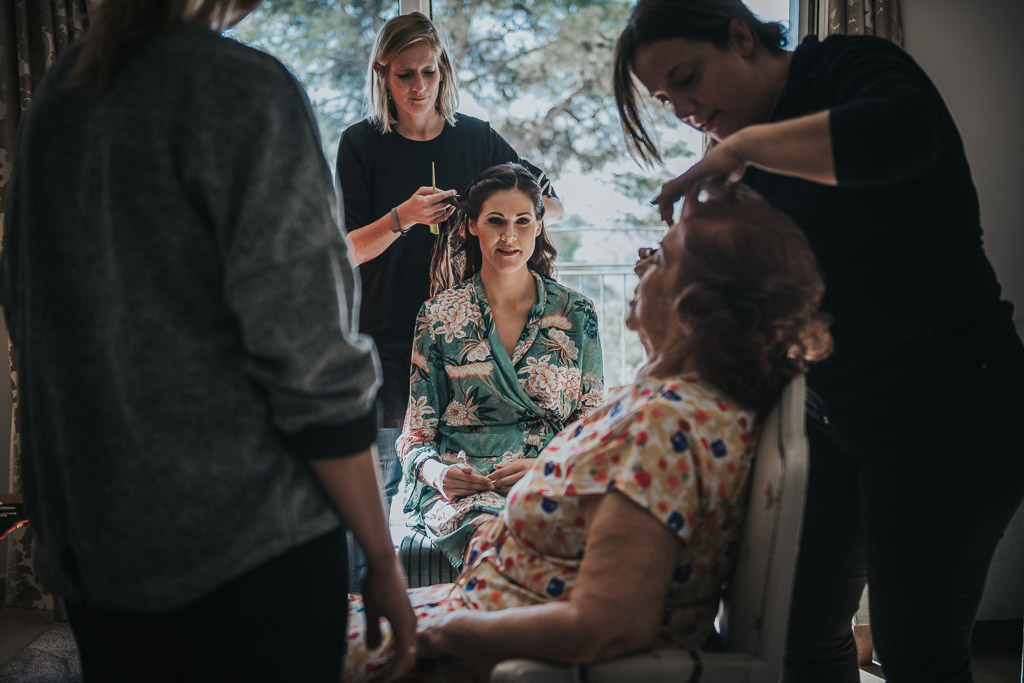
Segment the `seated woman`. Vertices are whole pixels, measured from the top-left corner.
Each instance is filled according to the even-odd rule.
[[[458,568],[474,528],[503,509],[509,488],[523,476],[544,446],[566,425],[589,413],[603,402],[603,369],[596,314],[591,301],[551,279],[556,252],[544,230],[544,206],[540,184],[524,166],[508,162],[483,171],[470,184],[436,244],[431,268],[432,298],[422,306],[417,319],[412,355],[410,399],[402,434],[397,445],[407,485],[406,512],[415,513],[418,525]]]
[[[605,405],[555,437],[510,494],[503,514],[478,528],[469,545],[466,563],[455,583],[411,590],[409,595],[419,619],[418,659],[438,659],[422,676],[439,680],[483,680],[494,661],[520,656],[581,663],[622,655],[654,646],[702,647],[712,637],[722,583],[733,567],[761,414],[772,406],[787,381],[830,350],[826,317],[817,312],[824,286],[806,238],[791,221],[745,187],[715,188],[706,202],[690,205],[662,242],[661,249],[640,264],[641,278],[626,320],[648,346],[649,359],[632,385],[612,391]],[[377,673],[380,654],[366,650],[361,602],[350,602],[348,681]]]

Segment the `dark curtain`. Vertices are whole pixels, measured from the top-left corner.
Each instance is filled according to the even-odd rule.
[[[828,0],[828,34],[871,35],[884,38],[903,47],[903,28],[899,0]]]
[[[88,6],[93,2],[85,0],[0,0],[0,237],[6,208],[7,187],[10,180],[18,125],[47,68],[74,42],[82,36],[88,25]],[[37,582],[32,564],[32,532],[31,523],[8,535],[8,553],[6,606],[47,609],[55,608],[57,618],[61,618],[62,606]],[[16,411],[17,403],[17,379],[11,364],[11,378],[14,412],[11,431],[10,457],[11,491],[20,492],[20,461]],[[12,362],[14,352],[8,347]]]

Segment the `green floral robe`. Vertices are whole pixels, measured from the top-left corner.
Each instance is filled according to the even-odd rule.
[[[418,476],[425,459],[456,463],[460,450],[466,453],[466,462],[482,475],[493,473],[495,464],[536,457],[551,438],[568,424],[592,411],[604,401],[603,366],[596,313],[591,301],[556,282],[535,274],[538,296],[510,359],[498,335],[479,273],[473,278],[441,293],[423,305],[418,315],[412,354],[410,400],[403,431],[397,444],[406,483],[406,512],[417,512],[417,526],[459,566],[472,531],[504,507],[505,497],[490,490],[448,502]]]

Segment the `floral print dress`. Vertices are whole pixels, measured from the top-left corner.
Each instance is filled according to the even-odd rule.
[[[421,465],[429,458],[448,463],[464,462],[484,476],[494,471],[495,464],[536,457],[549,440],[568,424],[592,411],[604,401],[603,364],[594,305],[580,294],[535,273],[537,297],[511,358],[499,338],[479,274],[424,303],[417,319],[411,363],[410,399],[403,432],[397,444],[406,483],[406,512],[415,512],[422,531],[459,566],[474,528],[502,510],[506,498],[493,490],[462,497],[450,503],[419,477]]]
[[[758,430],[756,416],[691,373],[668,380],[645,379],[614,391],[605,405],[554,437],[529,473],[512,488],[504,513],[478,528],[469,545],[466,564],[456,582],[409,590],[421,631],[453,611],[464,609],[492,611],[568,599],[572,592],[585,549],[583,497],[620,492],[676,534],[680,542],[658,639],[659,646],[690,648],[703,646],[712,634],[722,586],[735,561]],[[368,651],[363,636],[365,625],[362,601],[356,597],[349,605],[349,652],[345,666],[345,681],[366,680],[380,663],[373,659],[385,650]],[[486,680],[486,672],[475,671],[467,661],[443,660],[424,678],[441,681]]]

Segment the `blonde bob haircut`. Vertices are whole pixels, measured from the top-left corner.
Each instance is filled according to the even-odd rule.
[[[390,133],[397,121],[397,111],[388,91],[387,82],[390,64],[400,53],[417,44],[426,43],[436,51],[440,78],[439,90],[435,105],[436,110],[450,124],[455,125],[454,117],[459,101],[457,86],[455,80],[453,62],[446,39],[440,34],[429,18],[418,11],[398,16],[386,22],[377,34],[367,72],[366,88],[367,113],[371,122],[383,133]]]

